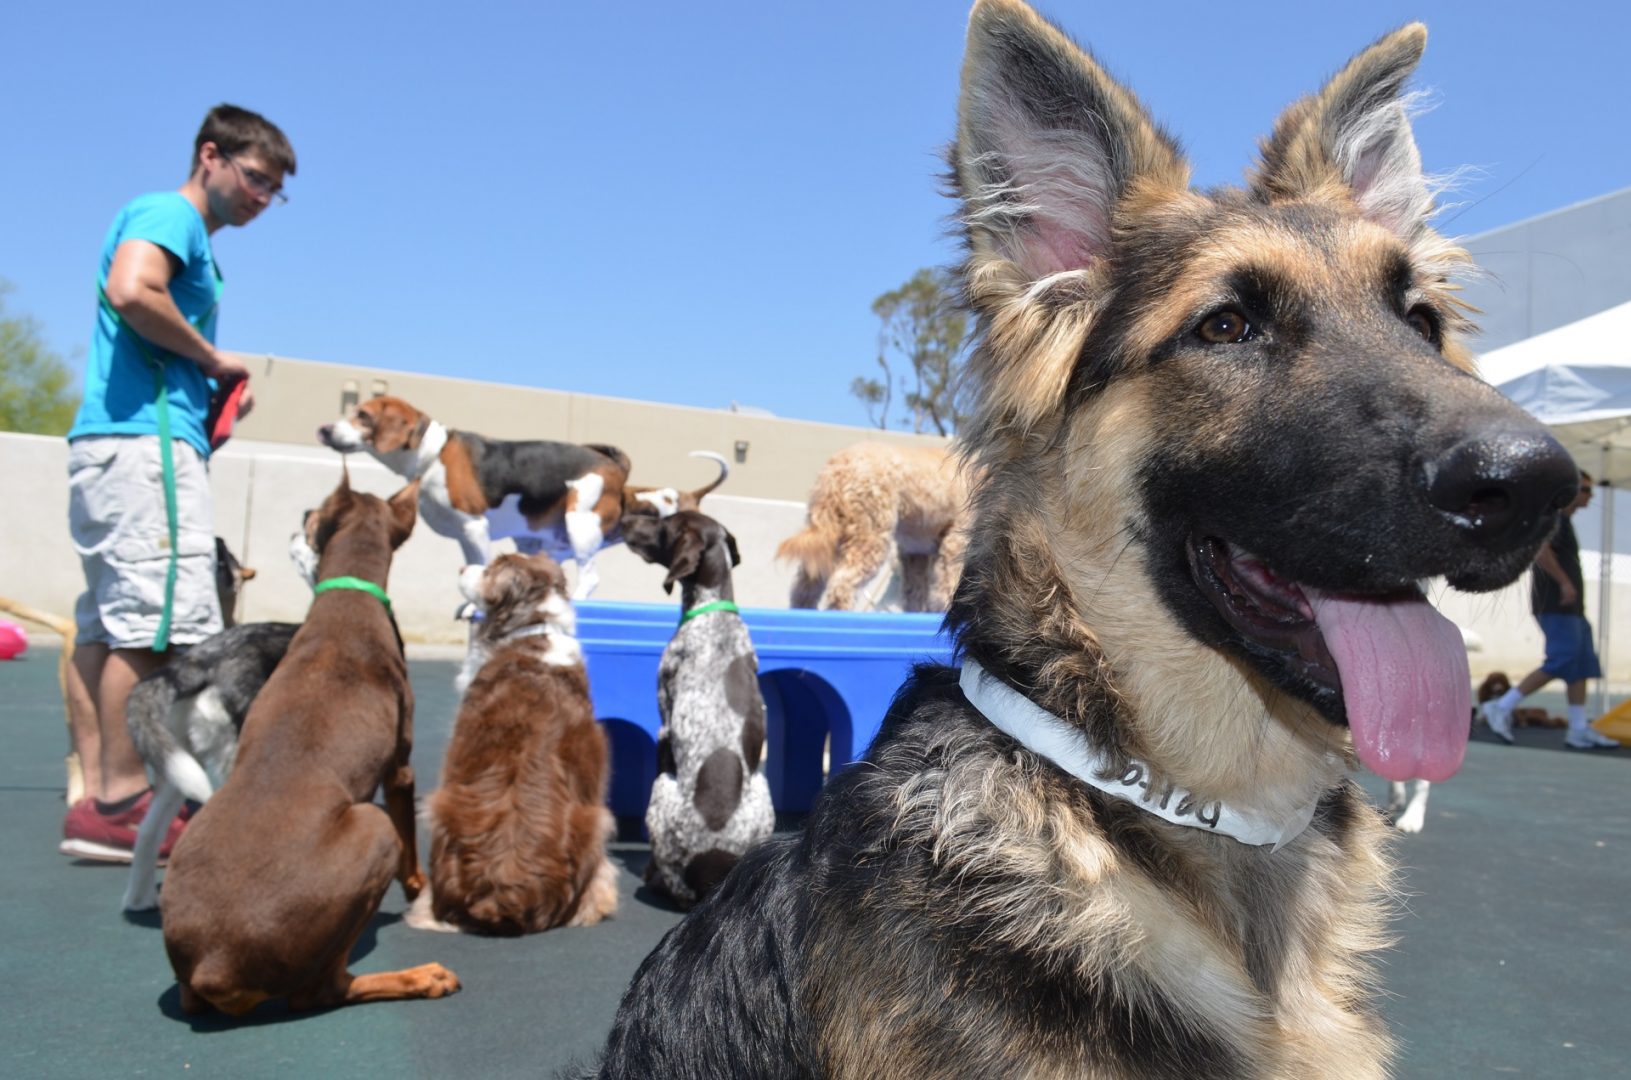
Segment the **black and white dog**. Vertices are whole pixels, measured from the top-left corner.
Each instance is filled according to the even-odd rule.
[[[746,850],[772,835],[775,815],[761,764],[765,732],[765,709],[757,680],[757,660],[750,638],[734,604],[731,568],[740,562],[734,537],[715,520],[697,511],[681,511],[666,519],[632,515],[623,518],[622,529],[627,547],[648,561],[668,567],[665,591],[682,584],[682,621],[660,659],[657,692],[662,723],[658,741],[658,771],[645,818],[652,850],[645,881],[688,909],[722,880]]]
[[[148,910],[158,905],[154,869],[163,835],[185,801],[206,802],[231,769],[237,750],[239,733],[251,703],[286,652],[298,624],[269,622],[237,625],[193,647],[173,661],[140,681],[130,692],[126,712],[131,735],[153,781],[154,797],[137,833],[130,876],[122,905],[126,911]]]

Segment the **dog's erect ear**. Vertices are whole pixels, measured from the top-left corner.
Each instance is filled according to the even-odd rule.
[[[953,164],[965,205],[963,218],[975,260],[993,257],[1016,263],[1031,282],[1059,272],[1086,269],[1109,251],[1113,211],[1138,181],[1186,189],[1189,175],[1173,140],[1152,122],[1135,96],[1113,80],[1066,35],[1017,0],[981,0],[971,15],[963,70],[958,135]]]
[[[388,503],[391,513],[390,543],[393,549],[400,547],[412,532],[417,516],[417,503],[420,481],[415,479],[390,497]]]
[[[1028,426],[1056,406],[1080,354],[1093,311],[1097,268],[1110,252],[1117,209],[1132,202],[1188,190],[1189,171],[1174,141],[1152,121],[1139,101],[1063,33],[1018,0],[980,0],[970,18],[952,166],[969,250],[963,283],[966,300],[984,317],[988,347],[970,360],[987,418]]]
[[[739,566],[741,561],[738,549],[736,538],[726,529],[724,533],[726,543],[730,556],[732,568]]]
[[[1433,188],[1425,177],[1409,119],[1409,96],[1403,93],[1404,84],[1417,67],[1426,44],[1427,30],[1421,23],[1412,23],[1392,32],[1353,58],[1319,93],[1295,103],[1282,114],[1262,148],[1262,161],[1251,183],[1253,193],[1267,200],[1304,198],[1337,185],[1346,187],[1363,215],[1409,240],[1424,227],[1433,209]]]
[[[674,584],[696,573],[706,548],[705,540],[694,528],[685,527],[678,530],[672,541],[668,564],[669,572],[664,581],[665,594],[671,592]],[[669,518],[670,523],[676,519]]]
[[[661,519],[653,515],[641,512],[623,515],[619,528],[626,546],[646,561],[656,563],[663,563]]]

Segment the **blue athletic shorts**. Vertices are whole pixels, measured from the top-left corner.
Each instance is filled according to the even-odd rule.
[[[1541,666],[1544,671],[1567,682],[1572,682],[1601,677],[1599,661],[1593,645],[1591,627],[1583,616],[1568,614],[1540,614],[1537,618],[1545,638],[1545,659]]]

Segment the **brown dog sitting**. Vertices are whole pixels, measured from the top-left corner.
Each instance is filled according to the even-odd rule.
[[[595,719],[564,572],[549,556],[502,555],[487,567],[466,567],[460,587],[479,612],[461,685],[464,693],[437,790],[426,804],[431,833],[430,890],[418,898],[406,921],[421,929],[460,930],[508,936],[597,923],[617,906],[616,877],[605,850],[615,822],[605,806],[609,750]]]
[[[345,480],[306,521],[306,539],[318,554],[318,590],[304,624],[246,716],[234,770],[177,842],[161,898],[164,940],[188,1013],[210,1005],[238,1017],[266,999],[286,997],[292,1009],[452,994],[460,985],[452,972],[435,963],[395,972],[352,976],[347,957],[395,876],[410,900],[425,886],[415,840],[413,773],[409,763],[413,701],[402,645],[383,590],[394,550],[408,537],[415,520],[415,484],[386,501],[352,491]],[[371,802],[383,783],[386,810]]]

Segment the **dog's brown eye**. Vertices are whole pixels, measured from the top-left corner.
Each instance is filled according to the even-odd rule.
[[[1232,309],[1225,309],[1209,315],[1200,325],[1198,329],[1199,336],[1206,342],[1216,344],[1231,344],[1240,342],[1248,337],[1251,327],[1244,315]]]
[[[1411,309],[1406,315],[1406,320],[1413,329],[1424,339],[1436,345],[1439,339],[1439,326],[1435,315],[1425,306],[1419,305]]]

